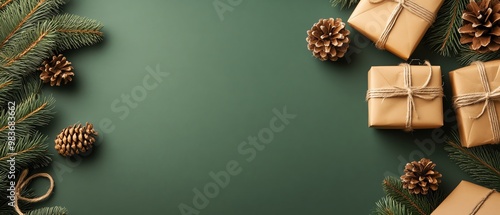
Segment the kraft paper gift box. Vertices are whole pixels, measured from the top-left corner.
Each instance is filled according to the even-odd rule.
[[[377,48],[387,50],[401,58],[407,60],[413,52],[421,40],[428,29],[434,21],[438,11],[444,0],[361,0],[348,20],[348,24],[371,40],[376,43]]]
[[[479,62],[475,62],[468,66],[453,71],[449,73],[454,99],[455,110],[457,117],[458,128],[462,146],[467,147],[471,147],[488,144],[496,144],[500,142],[500,128],[498,116],[500,116],[500,60],[496,60],[483,63]],[[482,75],[481,68],[484,68],[484,75]]]
[[[452,192],[430,215],[492,215],[500,214],[500,193],[495,191],[466,181],[462,181]]]
[[[402,129],[407,130],[437,128],[443,126],[443,101],[442,76],[440,66],[432,66],[426,62],[426,65],[414,65],[402,64],[399,66],[373,66],[368,73],[368,89],[366,99],[368,102],[368,123],[369,127],[392,129]]]

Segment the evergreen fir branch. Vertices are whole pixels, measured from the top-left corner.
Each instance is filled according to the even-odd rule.
[[[52,21],[56,27],[56,30],[59,34],[56,49],[57,47],[57,51],[62,51],[68,49],[75,49],[79,48],[83,46],[89,46],[101,41],[103,38],[103,32],[101,32],[103,25],[97,21],[88,18],[70,14],[64,14],[53,17]]]
[[[449,156],[462,170],[468,174],[479,184],[488,188],[500,190],[500,145],[487,145],[470,148],[465,148],[461,146],[459,138],[457,134],[453,133],[447,143],[445,150],[449,152]]]
[[[444,56],[450,56],[458,54],[462,45],[460,43],[460,35],[457,29],[462,25],[462,20],[461,16],[463,11],[466,7],[470,0],[445,0],[442,6],[439,11],[435,22],[429,31],[426,37],[426,40],[433,49],[438,53]]]
[[[17,105],[18,104],[23,103],[27,98],[33,95],[40,95],[42,88],[43,84],[41,80],[37,74],[31,74],[20,79],[16,79],[16,82],[20,83],[20,87],[17,88],[10,98],[11,101],[15,101]]]
[[[469,65],[473,62],[476,61],[480,61],[484,62],[500,58],[500,52],[479,53],[472,50],[467,46],[462,46],[461,49],[460,53],[457,59],[461,65]]]
[[[26,29],[57,14],[59,12],[59,8],[66,2],[63,0],[19,0],[7,6],[4,11],[1,12],[0,16],[0,20],[2,20],[2,28],[0,28],[0,48],[4,47],[8,41],[12,39],[16,33],[21,32]]]
[[[16,136],[24,136],[33,133],[33,128],[47,125],[54,115],[53,109],[55,101],[52,96],[41,96],[39,92],[41,88],[41,81],[34,75],[28,77],[22,82],[23,86],[15,92],[15,95],[10,99],[16,103],[15,117],[15,128]],[[8,133],[9,114],[7,110],[3,110],[0,114],[0,141],[4,141],[7,139]]]
[[[17,171],[23,170],[29,168],[38,168],[46,166],[52,161],[48,154],[48,145],[46,142],[47,138],[48,137],[37,132],[33,134],[17,138],[13,147],[14,151],[13,152],[8,144],[3,144],[0,148],[0,170],[7,172],[10,166],[10,165],[7,161],[12,158],[15,159],[15,166]]]
[[[330,0],[331,3],[333,7],[337,7],[336,6],[340,5],[341,8],[346,8],[346,7],[348,8],[355,5],[360,1],[358,0]]]
[[[27,212],[26,215],[67,215],[68,213],[67,209],[62,207],[56,206],[54,207],[47,207]]]
[[[21,33],[19,39],[13,40],[11,41],[3,48],[2,53],[5,57],[0,63],[0,75],[4,75],[21,77],[31,73],[39,66],[40,66],[42,61],[51,53],[55,46],[57,38],[57,34],[50,23],[44,22],[35,27],[31,28],[26,31]]]
[[[17,106],[15,125],[15,129],[16,135],[21,136],[26,135],[32,133],[33,128],[42,126],[47,125],[52,118],[54,113],[52,110],[55,100],[51,97],[40,97],[36,95],[32,95],[26,99],[26,101]],[[3,111],[0,117],[0,140],[5,140],[9,131],[8,119],[8,115],[7,111]]]
[[[4,9],[7,5],[13,1],[14,0],[8,0],[0,2],[0,10]]]
[[[416,215],[426,215],[431,213],[444,199],[441,191],[431,191],[426,195],[418,195],[409,193],[408,190],[403,188],[401,180],[397,178],[391,177],[386,177],[383,182],[383,188],[385,192],[388,196],[392,198],[396,201],[406,206],[407,210]]]
[[[13,81],[15,80],[11,78],[6,76],[2,76],[1,78],[0,76],[0,109],[2,109],[2,107],[6,107],[9,100],[10,96],[12,96],[14,90],[19,88],[20,86],[19,81]]]
[[[406,209],[405,205],[404,205],[390,197],[383,197],[382,199],[377,202],[376,203],[376,207],[373,213],[371,214],[382,215],[413,215],[410,211]]]

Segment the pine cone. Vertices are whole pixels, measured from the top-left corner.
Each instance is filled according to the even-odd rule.
[[[410,193],[426,195],[430,189],[436,191],[441,180],[442,175],[438,172],[434,170],[435,165],[430,159],[422,158],[419,162],[415,161],[406,164],[404,171],[405,174],[400,177],[403,184],[403,188],[408,189]]]
[[[462,26],[458,30],[461,35],[460,42],[462,44],[468,44],[472,50],[482,53],[498,51],[500,48],[500,5],[498,0],[483,0],[478,3],[474,0],[472,0],[467,6],[462,16],[463,22]]]
[[[72,76],[74,76],[73,69],[71,62],[66,59],[62,54],[52,56],[52,59],[48,59],[44,61],[39,69],[42,71],[40,75],[41,80],[45,83],[51,82],[50,83],[51,86],[59,86],[64,79],[64,84],[66,84],[72,80]]]
[[[64,156],[72,156],[76,154],[84,153],[92,148],[94,142],[98,134],[94,129],[92,124],[87,122],[85,126],[83,126],[80,124],[76,124],[68,127],[62,130],[60,134],[56,137],[55,142],[55,148],[58,152],[60,154]]]
[[[308,43],[308,49],[312,52],[315,57],[323,61],[327,60],[336,61],[344,56],[348,49],[350,41],[348,37],[351,32],[345,28],[345,23],[339,18],[335,19],[331,18],[329,19],[320,19],[318,23],[315,23],[311,29],[307,31],[308,36],[306,40]]]

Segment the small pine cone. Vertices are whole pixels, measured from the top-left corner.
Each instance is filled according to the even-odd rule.
[[[404,171],[405,174],[400,177],[403,184],[403,188],[408,189],[410,193],[417,194],[421,194],[426,195],[430,189],[436,191],[441,180],[442,175],[438,172],[434,170],[436,165],[430,159],[422,158],[419,162],[415,161],[406,164]]]
[[[305,39],[308,43],[308,49],[312,52],[315,57],[323,61],[327,60],[336,61],[344,56],[348,49],[350,41],[348,37],[351,32],[345,28],[345,23],[339,18],[334,19],[330,18],[328,19],[320,19],[319,22],[315,23],[310,30],[307,31],[308,37]]]
[[[39,69],[41,72],[40,77],[43,82],[46,83],[50,82],[50,86],[60,86],[62,81],[64,80],[64,84],[66,84],[72,80],[72,76],[74,76],[73,68],[70,61],[67,61],[66,57],[61,54],[52,56],[52,59],[48,59],[44,61]]]
[[[461,44],[468,44],[471,49],[480,53],[494,52],[500,50],[500,5],[498,0],[482,0],[478,2],[471,0],[462,14],[463,24],[458,30],[461,36],[460,41]]]
[[[58,152],[60,154],[64,156],[72,156],[76,154],[84,153],[92,148],[93,144],[95,141],[98,134],[94,129],[92,124],[87,122],[85,126],[83,126],[80,124],[76,124],[63,129],[60,134],[56,137],[55,142],[55,148]]]

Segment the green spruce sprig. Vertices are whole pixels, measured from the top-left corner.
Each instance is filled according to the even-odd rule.
[[[405,213],[393,213],[395,214],[399,214],[428,215],[444,200],[444,196],[440,190],[434,191],[429,191],[427,195],[412,194],[406,189],[404,189],[401,180],[398,178],[392,177],[388,177],[383,180],[382,185],[387,198],[381,200],[377,203],[373,214],[392,214],[390,213],[380,213],[382,212],[401,211],[405,211]]]
[[[37,79],[33,74],[22,81],[22,87],[11,93],[10,101],[15,103],[14,118],[9,119],[10,115],[10,110],[4,108],[0,113],[0,141],[4,142],[8,139],[9,126],[9,122],[15,122],[15,135],[18,137],[23,137],[34,133],[36,128],[47,125],[53,117],[55,113],[53,109],[55,102],[54,98],[51,96],[40,95],[41,87],[41,80]]]
[[[406,207],[406,206],[399,202],[393,199],[392,197],[388,196],[384,197],[376,203],[376,207],[373,213],[373,214],[380,215],[412,215],[412,214]]]
[[[39,133],[35,133],[23,137],[19,137],[16,142],[16,145],[13,147],[14,151],[12,151],[8,144],[3,144],[0,149],[0,170],[5,171],[9,169],[10,165],[7,161],[12,158],[16,159],[15,160],[15,166],[17,170],[23,170],[29,168],[38,168],[46,166],[52,161],[48,153],[48,145],[44,144],[47,140],[47,136],[43,135]]]
[[[55,52],[92,45],[102,40],[102,24],[94,20],[70,14],[59,15],[66,0],[0,0],[0,136],[0,142],[5,143],[8,139],[9,115],[7,107],[7,102],[16,102],[15,122],[16,144],[12,149],[8,144],[0,145],[0,175],[6,175],[7,170],[10,166],[6,161],[12,157],[11,153],[15,151],[16,169],[21,170],[28,168],[36,168],[48,165],[51,161],[48,151],[47,136],[36,131],[39,127],[47,125],[54,115],[53,109],[55,101],[51,96],[47,96],[40,93],[42,85],[38,76],[35,72],[44,59],[48,58]],[[29,211],[33,208],[31,203],[21,201],[19,206],[26,214],[35,215],[58,215],[67,214],[67,209],[60,207],[52,207]],[[6,183],[2,177],[0,187],[0,214],[16,214],[8,204]],[[21,195],[29,197],[34,195],[30,190],[26,188]]]
[[[103,33],[101,31],[103,25],[95,20],[71,14],[63,14],[54,17],[51,21],[55,26],[58,37],[56,49],[58,51],[62,51],[68,49],[77,49],[83,46],[89,46],[98,42],[102,41],[103,37]]]
[[[479,184],[488,188],[500,190],[500,145],[486,145],[469,148],[465,148],[461,146],[460,140],[457,134],[453,133],[447,143],[445,150],[449,152],[449,156],[464,172],[468,174]]]
[[[426,40],[433,49],[438,53],[444,56],[455,56],[459,54],[462,46],[460,43],[460,35],[458,29],[462,24],[462,20],[461,16],[466,6],[470,1],[468,0],[445,0],[442,6],[439,11],[435,22],[431,28],[426,36]]]
[[[54,206],[56,207],[47,207],[30,211],[27,213],[25,214],[28,215],[67,215],[68,213],[67,209],[62,207]]]
[[[480,61],[484,62],[500,58],[500,52],[497,52],[479,53],[473,50],[472,50],[467,46],[462,46],[461,51],[458,57],[458,60],[460,64],[464,65],[468,65],[475,61]]]

